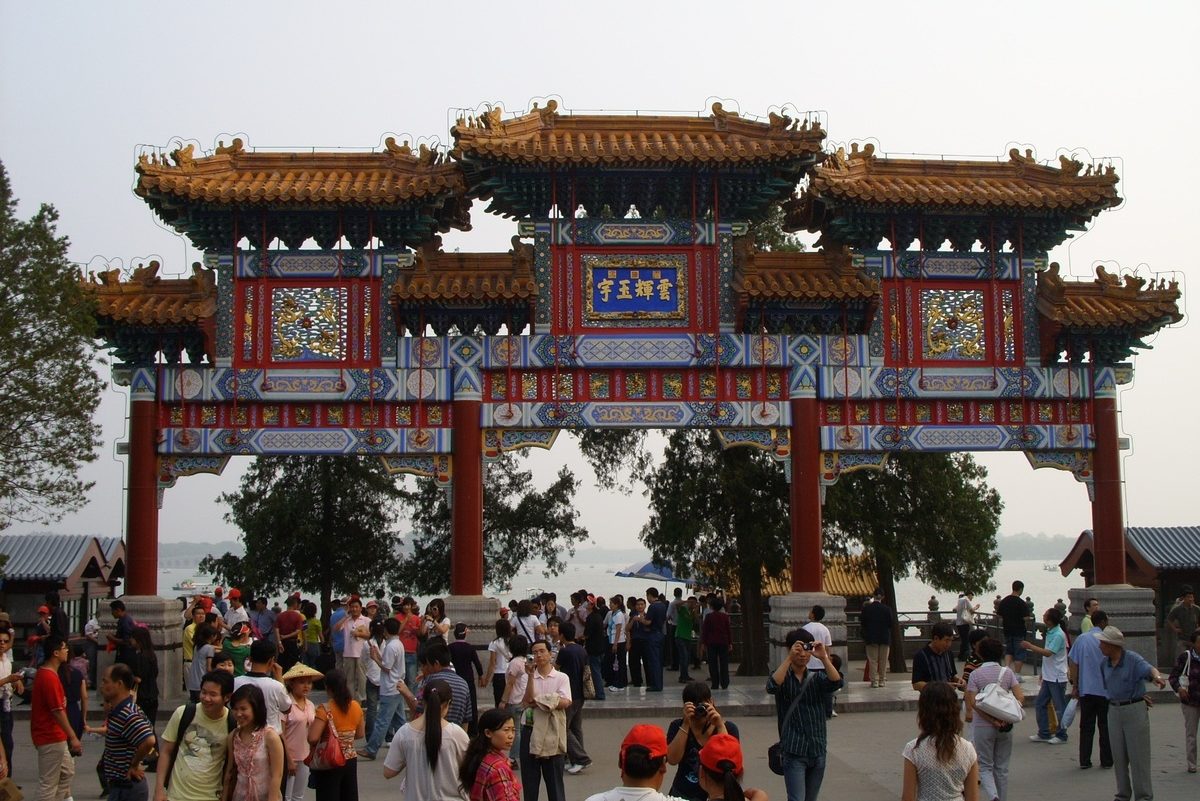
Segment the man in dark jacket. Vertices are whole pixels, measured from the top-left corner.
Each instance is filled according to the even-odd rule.
[[[590,765],[592,761],[584,748],[582,725],[582,711],[585,701],[583,673],[590,670],[588,655],[583,647],[575,642],[575,627],[569,621],[560,625],[561,644],[557,656],[557,668],[568,676],[571,688],[572,700],[567,712],[567,752],[568,764],[565,771],[576,775]]]
[[[584,646],[589,658],[589,667],[591,671],[595,690],[595,700],[605,700],[605,681],[604,670],[605,658],[609,652],[605,619],[603,599],[598,597],[587,616],[584,628]]]
[[[860,618],[862,636],[865,644],[872,688],[882,687],[886,684],[892,629],[895,616],[891,608],[884,603],[882,590],[877,588],[872,601],[863,605]]]

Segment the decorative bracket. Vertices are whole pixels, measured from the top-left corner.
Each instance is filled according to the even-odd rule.
[[[452,478],[452,461],[450,456],[446,454],[394,454],[379,457],[389,475],[405,474],[423,477],[431,477],[435,479],[436,485],[442,488],[449,488]]]
[[[231,457],[227,456],[190,456],[186,455],[176,456],[159,456],[159,462],[157,489],[157,507],[162,509],[165,490],[175,486],[178,477],[200,474],[208,474],[221,475]]]
[[[1028,451],[1024,452],[1033,469],[1050,468],[1070,472],[1078,482],[1085,484],[1088,493],[1089,501],[1094,501],[1094,494],[1093,451],[1060,450],[1062,451]]]
[[[834,485],[842,475],[861,470],[883,470],[886,466],[889,456],[887,452],[849,452],[827,451],[820,454],[820,485],[821,503],[824,504],[826,490],[830,486]]]
[[[500,429],[488,428],[483,431],[483,445],[482,450],[484,462],[489,463],[498,461],[502,453],[532,447],[550,450],[556,441],[560,429]]]

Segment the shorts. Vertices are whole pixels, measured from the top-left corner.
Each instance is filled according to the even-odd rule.
[[[1008,634],[1005,638],[1005,643],[1006,653],[1012,656],[1014,661],[1025,662],[1029,655],[1027,650],[1021,648],[1020,643],[1027,638],[1023,635],[1016,636]]]

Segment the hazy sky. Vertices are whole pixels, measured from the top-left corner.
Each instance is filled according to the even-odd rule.
[[[0,1],[0,153],[26,217],[43,201],[57,205],[73,258],[97,271],[109,260],[127,266],[157,256],[168,274],[181,274],[202,255],[157,220],[132,191],[136,147],[194,140],[202,150],[238,134],[251,146],[274,148],[376,148],[386,134],[447,139],[456,110],[499,100],[509,112],[524,110],[531,100],[557,95],[566,110],[702,110],[719,98],[727,107],[762,116],[783,104],[826,112],[830,145],[870,139],[885,153],[1003,156],[1011,146],[1032,147],[1042,161],[1066,152],[1116,159],[1125,203],[1050,255],[1075,277],[1089,276],[1100,261],[1121,272],[1172,273],[1183,285],[1194,264],[1197,165],[1200,15],[1195,4],[1061,3],[707,3],[462,3],[443,5],[351,2],[65,3]],[[1190,467],[1200,450],[1195,408],[1200,330],[1183,324],[1161,333],[1136,361],[1137,379],[1121,396],[1122,432],[1133,441],[1123,460],[1128,525],[1195,525],[1200,515]],[[982,455],[1006,504],[1001,530],[1073,534],[1092,525],[1085,489],[1066,473],[1031,470],[1022,454]],[[64,532],[123,534],[124,463],[114,445],[125,436],[126,394],[115,388],[103,401],[104,451],[85,476],[96,482],[87,509],[53,527]],[[631,546],[646,515],[644,498],[600,494],[566,434],[552,452],[532,452],[538,482],[548,483],[564,461],[585,481],[578,499],[583,521],[598,544]],[[214,499],[235,485],[247,461],[234,461],[223,477],[188,477],[167,493],[159,527],[164,541],[233,538]],[[514,226],[476,208],[473,232],[445,236],[447,248],[507,250]]]

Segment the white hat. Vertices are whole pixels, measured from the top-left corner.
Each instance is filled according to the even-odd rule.
[[[1097,637],[1100,641],[1123,648],[1125,647],[1125,639],[1123,633],[1114,626],[1109,626],[1105,627]]]

